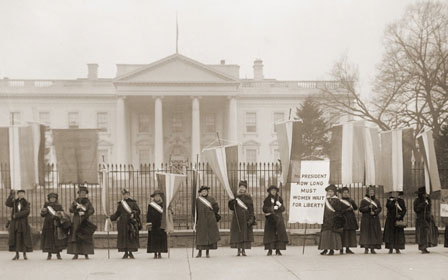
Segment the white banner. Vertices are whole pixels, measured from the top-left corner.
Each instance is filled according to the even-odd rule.
[[[302,161],[301,166],[300,183],[291,183],[290,202],[289,223],[293,223],[322,224],[326,193],[325,189],[328,185],[329,179],[329,160],[323,161]]]

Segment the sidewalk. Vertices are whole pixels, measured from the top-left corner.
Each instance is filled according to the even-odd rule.
[[[10,261],[14,253],[0,251],[0,279],[55,279],[73,280],[90,279],[124,279],[128,280],[139,279],[188,279],[209,280],[240,279],[275,280],[298,279],[342,279],[346,280],[389,279],[399,280],[404,279],[448,279],[448,249],[440,246],[430,249],[431,254],[425,255],[420,254],[415,245],[408,245],[401,255],[389,255],[386,250],[379,250],[377,255],[364,255],[362,249],[355,249],[355,255],[320,256],[316,246],[307,246],[302,256],[302,247],[288,247],[283,256],[279,257],[267,257],[262,247],[257,247],[247,251],[248,257],[235,257],[236,251],[228,248],[220,248],[216,251],[211,251],[211,258],[191,259],[191,249],[181,248],[171,249],[170,260],[165,253],[163,259],[157,260],[152,259],[152,254],[147,254],[145,250],[140,249],[135,260],[124,260],[120,259],[122,255],[115,250],[111,250],[111,259],[107,260],[107,250],[95,250],[95,255],[89,260],[82,259],[73,262],[70,256],[64,253],[62,261],[55,260],[47,261],[46,256],[40,250],[28,254],[29,260]]]

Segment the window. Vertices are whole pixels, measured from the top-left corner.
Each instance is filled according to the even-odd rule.
[[[98,112],[97,115],[97,128],[101,130],[100,131],[104,132],[108,132],[108,125],[109,127],[108,118],[108,113],[106,112]]]
[[[276,128],[275,124],[284,120],[284,112],[274,112],[274,132],[276,132]]]
[[[44,124],[48,126],[50,125],[50,113],[48,112],[39,112],[39,122],[42,124]]]
[[[107,149],[98,149],[98,162],[101,163],[109,163],[109,153]]]
[[[68,115],[68,125],[70,129],[75,129],[79,128],[79,113],[77,112],[69,112]]]
[[[11,112],[10,115],[10,121],[11,125],[17,125],[21,123],[21,116],[20,112]]]
[[[149,149],[140,149],[138,155],[139,155],[138,160],[139,158],[139,164],[145,164],[149,163],[150,159],[150,154]]]
[[[256,117],[256,113],[254,112],[247,112],[246,115],[246,132],[251,133],[255,133],[257,129]]]
[[[208,133],[214,133],[216,132],[215,119],[215,114],[213,113],[207,113],[205,117],[205,131]]]
[[[139,113],[138,116],[138,132],[141,133],[149,133],[150,131],[150,118],[149,114],[143,113]]]
[[[183,125],[182,114],[180,113],[176,113],[172,115],[172,131],[175,132],[182,132],[183,130]]]
[[[257,161],[257,150],[253,148],[247,148],[246,151],[246,162],[251,163],[256,163]]]

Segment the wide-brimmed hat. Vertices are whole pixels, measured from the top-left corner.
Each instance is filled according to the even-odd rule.
[[[245,180],[241,180],[238,185],[238,187],[243,186],[247,188],[248,186],[247,181]]]
[[[325,188],[325,192],[326,190],[327,192],[331,190],[332,191],[335,193],[336,193],[337,189],[335,185],[333,184],[331,184]]]
[[[267,191],[269,194],[272,189],[276,189],[277,191],[278,192],[279,192],[279,188],[277,186],[273,185],[271,185],[267,190]]]
[[[121,190],[121,194],[124,194],[122,195],[126,194],[130,194],[130,191],[128,189],[124,188]]]
[[[47,197],[48,200],[53,197],[57,199],[58,199],[58,194],[53,192],[52,192],[48,194]]]
[[[81,191],[85,191],[88,195],[88,190],[86,186],[84,185],[80,185],[78,189],[78,193],[77,191],[78,195]]]
[[[422,187],[419,187],[417,191],[415,193],[419,195],[425,194],[426,192],[426,187],[424,186],[420,186]]]
[[[153,197],[157,195],[163,196],[164,194],[161,190],[157,189],[151,194],[151,197]]]
[[[207,191],[211,188],[206,186],[201,186],[198,191],[199,194],[202,190],[207,190]]]
[[[18,193],[22,192],[25,193],[25,190],[21,189],[22,190],[17,190],[17,194]]]

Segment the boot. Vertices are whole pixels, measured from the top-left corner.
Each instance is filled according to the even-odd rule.
[[[272,256],[272,251],[273,250],[269,249],[267,255],[268,256]]]
[[[47,260],[51,260],[52,256],[52,254],[50,253],[48,253],[47,258]]]
[[[75,254],[72,259],[73,260],[77,260],[78,258],[78,254]]]
[[[206,250],[206,258],[210,258],[209,250]]]
[[[347,246],[346,251],[346,253],[349,254],[354,254],[353,250],[352,252]]]
[[[398,249],[396,249],[396,254],[401,254],[401,251]]]
[[[323,250],[320,254],[321,255],[326,255],[328,251],[327,250]]]
[[[329,255],[334,255],[334,250],[330,250],[329,253]]]
[[[162,252],[158,252],[158,259],[161,259],[162,258],[161,253]]]
[[[242,249],[242,253],[241,251],[242,256],[247,256],[245,250],[246,249]]]
[[[368,254],[368,248],[365,248],[364,254]]]
[[[342,249],[340,249],[340,254],[344,254],[344,250]]]
[[[27,252],[23,252],[23,256],[24,260],[28,260],[26,253]]]
[[[237,256],[240,256],[241,254],[241,250],[239,247],[237,251]]]
[[[61,253],[57,253],[57,258],[58,260],[62,260],[62,258],[60,254]]]
[[[86,260],[89,259],[88,254],[85,254],[85,258]]]
[[[422,254],[429,254],[430,253],[426,248],[420,251],[422,251]]]
[[[370,251],[371,251],[371,254],[376,254],[376,252],[372,247]]]
[[[18,260],[19,258],[19,254],[17,251],[16,254],[12,259],[13,260]]]
[[[282,256],[281,252],[278,248],[276,251],[276,255],[278,256]]]
[[[135,259],[134,254],[133,256],[132,252],[129,252],[128,257],[131,259]]]
[[[126,251],[122,258],[123,259],[127,259],[129,256],[127,251]]]
[[[157,259],[158,257],[158,253],[156,253],[158,252],[154,253],[154,259]]]
[[[389,254],[393,254],[393,249],[389,249],[388,255]]]
[[[196,258],[201,258],[202,256],[202,250],[199,250],[197,256],[196,254]]]

